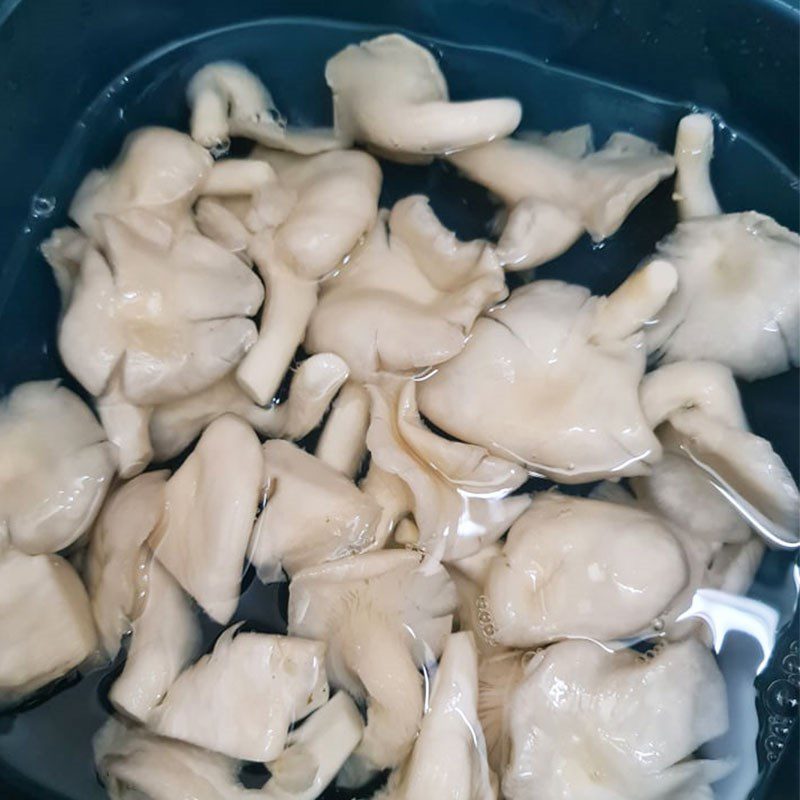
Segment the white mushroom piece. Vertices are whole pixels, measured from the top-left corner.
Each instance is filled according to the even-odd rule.
[[[15,704],[30,694],[63,676],[86,661],[95,651],[97,639],[88,597],[79,576],[65,559],[52,555],[29,555],[11,548],[0,533],[0,708]]]
[[[427,49],[398,34],[390,34],[349,46],[327,61],[325,79],[333,93],[335,131],[340,138],[349,143],[356,141],[367,144],[385,157],[403,160],[408,156],[435,156],[489,142],[508,135],[518,126],[521,118],[521,107],[518,101],[508,98],[455,102],[450,101],[447,83],[434,57]]]
[[[212,652],[178,676],[161,702],[145,721],[158,734],[183,741],[239,759],[262,763],[274,760],[284,750],[290,726],[327,702],[329,689],[325,674],[325,647],[323,643],[291,637],[237,631],[237,627],[227,629],[217,641]]]
[[[382,509],[371,497],[363,492],[349,479],[314,456],[285,441],[273,440],[264,444],[263,449],[265,471],[266,504],[255,525],[250,544],[249,557],[263,583],[280,580],[284,571],[291,577],[301,569],[381,547],[385,543],[376,537]]]
[[[240,63],[227,61],[211,62],[194,74],[187,87],[187,98],[191,111],[191,134],[193,139],[204,147],[216,150],[226,149],[232,137],[244,137],[269,147],[309,155],[341,147],[343,143],[329,129],[290,128],[277,110],[271,94],[258,77]]]
[[[444,568],[414,552],[392,550],[363,554],[303,570],[295,574],[290,585],[288,633],[327,642],[327,669],[331,687],[346,689],[353,697],[367,704],[367,726],[355,755],[364,767],[362,773],[398,766],[410,751],[423,713],[423,680],[419,669],[439,657],[452,624],[452,614],[457,602],[454,588]]]
[[[673,233],[657,245],[657,257],[667,258],[679,274],[679,288],[647,331],[647,349],[664,362],[699,359],[719,362],[729,367],[738,377],[751,380],[772,376],[800,364],[800,237],[763,214],[752,211],[721,215],[707,172],[713,148],[713,123],[706,115],[690,115],[680,122],[676,143],[677,178],[676,195],[681,221]]]
[[[109,497],[92,531],[85,566],[85,579],[101,644],[108,659],[114,659],[120,648],[122,637],[131,632],[123,671],[112,686],[109,695],[110,702],[129,718],[143,721],[160,702],[175,679],[197,654],[200,639],[197,619],[190,600],[174,579],[154,557],[147,542],[164,514],[168,472],[145,473],[122,485]]]
[[[266,408],[255,404],[239,385],[231,373],[206,389],[193,395],[156,406],[149,421],[149,434],[155,460],[165,461],[179,454],[215,419],[227,413],[232,413],[248,422],[260,436],[300,440],[318,426],[333,398],[348,376],[348,369],[343,360],[334,354],[317,354],[300,363],[291,380],[288,396],[285,401]]]
[[[517,270],[540,265],[566,251],[586,231],[596,241],[601,241],[617,231],[635,206],[675,170],[673,158],[646,140],[626,132],[615,132],[600,150],[594,151],[591,126],[586,125],[549,135],[529,134],[518,139],[507,139],[449,155],[448,159],[469,178],[484,186],[501,199],[508,208],[508,216],[498,243],[498,256],[505,269]]]
[[[531,502],[527,495],[509,496],[528,479],[527,472],[513,462],[490,455],[483,447],[447,440],[427,428],[420,418],[416,403],[417,382],[384,380],[380,385],[371,385],[372,409],[367,441],[373,462],[385,472],[398,477],[405,485],[407,509],[413,513],[416,535],[411,543],[437,560],[453,561],[472,555],[501,537]]]
[[[366,439],[370,418],[370,397],[365,387],[355,381],[348,381],[336,398],[320,435],[315,454],[321,460],[351,478],[356,476],[367,452]]]
[[[676,286],[675,272],[667,262],[655,262],[632,276],[608,297],[594,297],[583,287],[555,281],[537,281],[514,291],[508,301],[477,320],[465,349],[418,385],[419,410],[438,427],[461,440],[485,447],[491,454],[516,461],[531,471],[564,483],[581,483],[605,477],[620,477],[646,473],[649,464],[660,458],[661,448],[640,406],[638,387],[646,366],[642,325],[656,313]]]
[[[150,538],[155,556],[214,621],[224,624],[230,620],[237,606],[247,549],[263,486],[263,459],[259,440],[250,426],[235,416],[225,415],[212,422],[203,434],[192,453],[166,484],[164,514]]]
[[[622,505],[552,493],[538,494],[530,508],[512,527],[501,554],[491,565],[484,589],[493,625],[494,640],[505,646],[528,648],[561,638],[581,637],[604,641],[629,638],[647,631],[670,606],[689,581],[689,569],[681,546],[670,530],[657,516]]]
[[[13,547],[31,555],[60,551],[73,543],[88,530],[99,510],[113,478],[115,469],[114,447],[107,440],[103,429],[87,406],[73,393],[55,381],[41,381],[18,385],[0,406],[0,522],[6,529]]]
[[[320,796],[360,739],[363,726],[356,706],[346,693],[340,692],[288,735],[286,748],[275,761],[268,762],[271,778],[261,789],[247,789],[237,780],[240,762],[227,756],[178,741],[159,737],[143,727],[134,727],[114,718],[110,718],[94,738],[95,760],[98,772],[112,800],[131,800],[135,797],[151,800],[260,800],[313,800]]]
[[[362,245],[355,251],[345,268],[322,284],[319,302],[310,320],[304,346],[311,352],[333,351],[346,360],[354,379],[364,382],[374,379],[379,372],[414,373],[449,359],[463,349],[473,323],[482,311],[507,296],[504,276],[491,246],[481,240],[461,242],[439,222],[424,196],[415,194],[396,203],[390,214],[384,211]]]
[[[382,175],[377,162],[367,154],[354,151],[325,153],[307,158],[271,151],[261,151],[256,155],[274,169],[280,182],[278,186],[266,186],[262,197],[255,197],[250,223],[257,232],[250,242],[250,252],[267,288],[258,340],[237,369],[236,376],[240,384],[255,401],[262,405],[271,402],[298,347],[302,343],[308,322],[317,301],[318,281],[340,267],[364,234],[375,222]],[[276,216],[271,204],[273,200],[280,206],[285,205]],[[265,219],[258,210],[266,206],[270,210]],[[336,352],[326,347],[322,352]]]
[[[538,652],[524,665],[521,683],[510,693],[506,731],[510,741],[510,758],[502,779],[502,794],[509,800],[579,798],[583,800],[661,800],[665,798],[711,798],[710,784],[724,776],[731,767],[725,762],[693,757],[700,746],[725,732],[728,725],[725,683],[711,653],[698,641],[691,639],[657,649],[648,657],[629,650],[611,652],[589,641],[565,641]]]
[[[642,406],[650,424],[660,437],[666,451],[688,459],[703,472],[721,498],[725,498],[770,545],[781,547],[795,547],[799,545],[800,492],[787,468],[768,441],[749,431],[735,382],[729,369],[713,362],[676,362],[662,367],[646,376],[641,385]],[[678,501],[668,484],[660,489],[654,485],[638,484],[666,516],[681,519],[682,512],[676,508]],[[744,528],[730,523],[730,514],[714,522],[722,541],[745,541]],[[718,503],[707,508],[709,516],[719,516]],[[720,534],[720,523],[729,526],[727,535]]]
[[[454,633],[449,636],[433,681],[429,706],[423,718],[419,734],[408,761],[390,776],[387,788],[376,796],[376,800],[418,800],[422,798],[436,798],[440,800],[497,800],[496,779],[488,767],[485,742],[477,711],[478,693],[478,659],[471,633]]]

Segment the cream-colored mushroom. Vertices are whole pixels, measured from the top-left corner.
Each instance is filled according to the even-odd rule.
[[[188,458],[167,483],[165,513],[151,539],[156,556],[186,590],[214,620],[223,624],[229,621],[236,608],[240,592],[240,583],[249,540],[263,486],[263,461],[259,439],[248,424],[231,415],[225,415],[211,423]]]
[[[662,367],[646,376],[641,385],[642,407],[652,427],[657,430],[666,451],[688,458],[715,476],[716,491],[725,496],[725,486],[735,493],[727,498],[735,506],[741,497],[775,527],[782,530],[783,542],[773,540],[773,544],[795,546],[798,540],[798,519],[800,515],[800,492],[788,470],[769,442],[748,431],[737,388],[730,371],[718,363],[699,362],[679,362]],[[758,529],[757,521],[745,515],[750,525]]]
[[[309,324],[305,344],[311,352],[332,351],[345,358],[355,379],[369,382],[380,372],[407,373],[436,365],[462,351],[476,316],[507,295],[504,277],[490,245],[480,240],[461,242],[437,220],[424,195],[414,195],[397,202],[389,215],[385,211],[362,245],[354,253],[346,267],[322,285],[321,296]]]
[[[360,483],[361,490],[374,499],[381,509],[381,515],[376,531],[376,541],[379,547],[383,547],[389,538],[396,530],[398,526],[411,512],[413,501],[407,486],[401,478],[380,468],[374,461],[370,461],[369,467],[366,475]]]
[[[378,770],[398,765],[410,751],[423,712],[422,677],[417,669],[437,658],[451,629],[452,613],[457,601],[454,588],[443,568],[417,553],[399,550],[363,554],[303,570],[295,574],[290,585],[289,616],[289,633],[328,642],[327,662],[328,676],[332,686],[345,689],[357,699],[367,701],[367,722],[363,739],[355,753],[360,760]]]
[[[562,638],[582,637],[603,641],[630,638],[647,630],[670,606],[689,581],[689,570],[681,545],[665,524],[652,514],[616,504],[552,493],[538,495],[530,508],[511,528],[501,556],[492,563],[484,589],[492,619],[494,640],[506,646],[527,648]]]
[[[350,478],[355,478],[367,452],[366,438],[370,417],[370,397],[364,386],[354,381],[345,384],[334,402],[329,416],[321,432],[315,453],[318,458]]]
[[[107,169],[90,171],[77,191],[69,210],[70,217],[96,242],[103,242],[102,215],[126,215],[129,211],[144,210],[175,227],[176,234],[187,228],[194,228],[188,213],[212,167],[213,158],[187,135],[168,128],[150,127],[135,131],[127,137],[116,161]]]
[[[648,141],[624,132],[613,133],[601,150],[594,151],[590,125],[566,131],[504,140],[450,155],[448,159],[468,177],[489,189],[509,207],[509,215],[498,244],[498,256],[505,269],[514,270],[537,266],[563,253],[586,231],[598,242],[614,234],[634,207],[674,170],[673,158]]]
[[[301,362],[292,378],[288,396],[285,402],[265,408],[254,403],[230,374],[201,392],[184,398],[157,406],[150,419],[149,432],[156,460],[163,461],[179,454],[215,419],[227,413],[235,414],[248,422],[261,436],[292,439],[301,439],[318,426],[332,399],[348,376],[347,366],[339,357],[332,354],[318,354]]]
[[[437,798],[441,800],[497,800],[496,780],[487,763],[486,746],[477,711],[478,695],[478,659],[471,633],[454,633],[449,636],[434,678],[429,706],[423,718],[420,731],[408,761],[390,776],[387,788],[376,796],[382,800],[418,800],[422,798]]]
[[[379,386],[370,386],[372,409],[367,442],[374,463],[384,471],[397,476],[405,483],[419,536],[416,546],[438,560],[455,560],[469,556],[501,537],[530,503],[529,496],[508,496],[528,479],[527,472],[512,462],[489,455],[484,448],[447,440],[426,428],[419,416],[416,403],[417,382],[411,381],[386,381]]]
[[[88,597],[79,577],[70,564],[61,557],[49,555],[27,555],[0,541],[0,707],[14,704],[38,689],[63,676],[83,663],[95,650],[97,638]]]
[[[114,368],[120,363],[120,382],[125,397],[136,405],[154,405],[201,390],[229,371],[256,339],[255,325],[246,317],[255,313],[262,301],[263,290],[257,278],[239,259],[201,235],[189,232],[174,236],[164,222],[142,211],[135,227],[114,217],[103,217],[99,224],[107,244],[108,261],[95,249],[88,251],[59,331],[59,349],[66,365],[88,390],[97,395],[104,393]]]
[[[191,137],[206,148],[226,147],[232,136],[248,138],[267,146],[304,154],[312,154],[341,147],[344,143],[329,129],[289,128],[277,110],[270,93],[258,77],[241,64],[229,61],[217,61],[207,65],[194,74],[187,87],[187,99],[192,112],[191,121]]]
[[[418,384],[420,411],[440,428],[462,440],[480,445],[496,456],[514,460],[537,473],[565,483],[584,482],[601,478],[642,474],[660,455],[660,447],[640,406],[638,387],[646,366],[641,325],[659,310],[675,286],[675,272],[666,262],[653,262],[645,271],[633,275],[608,297],[593,297],[586,288],[554,281],[537,281],[514,291],[508,301],[479,318],[463,352],[440,366],[434,374]]]
[[[257,235],[251,240],[250,252],[264,280],[268,294],[262,313],[259,339],[237,370],[237,379],[252,398],[262,405],[271,401],[298,347],[302,343],[308,322],[317,301],[317,281],[340,266],[375,220],[381,181],[380,169],[374,159],[364,153],[354,152],[325,153],[311,158],[302,158],[266,151],[259,155],[275,167],[283,191],[291,194],[293,200],[278,219],[268,219],[266,226],[256,220]]]
[[[52,269],[55,280],[60,292],[62,305],[66,305],[69,301],[74,284],[78,274],[89,243],[88,237],[80,231],[71,227],[62,227],[54,230],[48,238],[40,246],[41,253]]]
[[[234,626],[220,636],[211,654],[204,656],[179,676],[169,689],[162,703],[152,713],[146,722],[155,732],[240,759],[264,763],[277,758],[284,749],[290,726],[324,704],[328,699],[328,686],[325,674],[325,645],[319,642],[284,636],[238,632]]]
[[[518,126],[521,116],[519,101],[508,98],[450,102],[447,84],[434,56],[425,48],[398,34],[389,34],[346,47],[327,62],[325,73],[326,80],[333,93],[335,131],[346,142],[360,141],[370,145],[386,157],[403,159],[405,155],[440,155],[505,137]]]
[[[107,440],[102,428],[87,406],[74,394],[56,381],[41,381],[18,385],[0,406],[0,521],[7,529],[12,546],[29,554],[55,552],[69,546],[88,530],[99,510],[113,478],[115,465],[114,448]]]
[[[154,558],[148,565],[147,578],[147,590],[141,610],[131,624],[132,635],[129,644],[123,670],[110,689],[109,699],[114,707],[129,718],[144,722],[149,719],[179,675],[197,656],[200,644],[200,633],[197,615],[189,598],[176,581]]]
[[[668,797],[692,798],[711,797],[710,785],[730,770],[728,763],[694,758],[693,754],[704,743],[724,733],[728,725],[725,683],[710,651],[694,639],[657,649],[650,658],[629,650],[611,652],[589,641],[568,641],[553,645],[533,656],[524,667],[524,677],[510,697],[508,723],[511,745],[510,759],[502,780],[503,795],[511,800],[535,797],[545,800],[568,797],[586,800],[661,800]]]
[[[376,532],[381,513],[378,504],[343,475],[314,456],[285,441],[271,440],[263,446],[268,501],[254,528],[250,546],[249,557],[263,582],[281,580],[282,569],[291,577],[302,569],[377,548]]]
[[[709,167],[713,149],[713,125],[709,116],[691,115],[680,121],[676,143],[677,172],[676,195],[681,222],[672,234],[657,245],[657,255],[672,261],[679,276],[679,288],[659,315],[656,323],[647,329],[647,349],[665,362],[699,359],[719,362],[729,367],[737,376],[750,380],[768,377],[800,364],[800,236],[769,217],[754,211],[721,215],[710,180]]]

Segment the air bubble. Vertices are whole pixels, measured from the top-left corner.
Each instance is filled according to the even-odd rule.
[[[47,218],[52,215],[56,207],[56,202],[55,198],[36,195],[32,198],[31,209],[31,213],[34,218]]]

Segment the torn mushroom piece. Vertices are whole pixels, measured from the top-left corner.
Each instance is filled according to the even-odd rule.
[[[0,708],[14,705],[28,695],[63,676],[86,661],[95,651],[97,638],[88,597],[79,576],[65,559],[51,555],[27,555],[0,542]]]
[[[799,545],[800,492],[787,468],[768,441],[750,432],[741,407],[738,391],[731,372],[721,365],[709,362],[679,362],[665,366],[645,376],[641,386],[642,406],[651,425],[657,431],[666,451],[688,459],[703,472],[714,488],[770,546],[794,548]]]
[[[625,132],[614,133],[599,152],[594,149],[589,125],[548,135],[528,135],[524,138],[504,140],[449,155],[449,160],[467,176],[496,194],[509,208],[508,218],[498,244],[498,257],[506,269],[514,270],[537,266],[563,253],[586,231],[599,242],[617,231],[633,208],[663,180],[674,173],[674,159],[648,141]]]
[[[126,215],[130,212],[145,211],[166,223],[178,234],[195,228],[189,212],[212,168],[213,158],[187,135],[167,128],[151,127],[135,131],[128,136],[117,159],[108,169],[91,171],[78,189],[69,210],[70,217],[96,242],[103,242],[104,233],[101,222],[103,215]]]
[[[290,128],[277,110],[270,93],[258,77],[241,64],[229,61],[211,62],[196,73],[187,86],[187,97],[191,112],[191,135],[196,142],[211,150],[227,148],[232,136],[244,137],[270,147],[308,155],[342,147],[344,143],[329,129]]]
[[[672,261],[679,276],[679,288],[647,331],[648,350],[664,362],[699,359],[719,362],[729,367],[737,376],[750,380],[768,377],[800,364],[800,236],[757,211],[721,215],[710,180],[709,166],[713,150],[713,123],[706,115],[691,115],[680,121],[676,143],[677,176],[676,195],[681,224],[657,246],[657,255]]]
[[[15,388],[0,407],[0,521],[6,529],[12,546],[31,555],[59,551],[72,544],[88,530],[99,510],[113,478],[115,465],[114,448],[107,440],[102,428],[88,407],[74,394],[56,381],[23,383]]]
[[[254,527],[249,556],[262,582],[281,580],[283,570],[291,577],[301,569],[353,555],[380,546],[375,537],[381,514],[379,505],[346,477],[314,456],[287,442],[274,440],[264,444],[263,449],[266,485],[266,505]]]
[[[204,656],[175,680],[162,702],[147,719],[147,724],[158,734],[177,739],[239,759],[265,763],[274,760],[284,750],[290,726],[324,704],[328,699],[328,685],[325,674],[325,644],[318,642],[284,636],[239,632],[234,626],[220,636],[211,654]]]
[[[477,712],[478,694],[478,659],[471,633],[454,633],[449,636],[433,681],[430,705],[423,718],[420,731],[408,761],[391,775],[386,789],[375,797],[381,800],[418,800],[422,798],[436,798],[440,800],[497,800],[496,780],[487,763],[486,745]]]
[[[365,386],[350,380],[342,389],[334,402],[329,416],[321,432],[315,453],[318,458],[352,479],[356,476],[367,452],[366,437],[370,419],[370,398]]]
[[[338,136],[349,143],[356,141],[366,143],[386,157],[401,160],[410,155],[434,156],[489,142],[508,135],[519,125],[522,110],[518,101],[506,98],[451,103],[446,82],[434,56],[426,49],[399,34],[390,34],[347,47],[327,62],[325,73],[326,80],[333,93],[335,130]]]
[[[339,267],[375,220],[382,176],[376,161],[366,154],[357,152],[336,152],[304,159],[266,151],[261,154],[277,171],[283,192],[290,192],[293,200],[277,219],[260,220],[259,209],[271,201],[270,188],[265,198],[256,198],[248,221],[258,233],[251,239],[250,252],[266,285],[266,300],[262,312],[259,339],[236,371],[237,380],[253,399],[262,405],[271,401],[305,334],[307,325],[317,301],[318,281]]]
[[[689,573],[682,547],[667,526],[655,515],[621,505],[552,493],[539,494],[529,509],[511,528],[501,556],[492,562],[484,589],[492,619],[494,639],[501,645],[526,648],[563,638],[581,637],[602,641],[625,639],[648,632],[689,582]]]
[[[608,297],[594,297],[583,287],[555,281],[537,281],[514,291],[508,301],[488,312],[476,322],[464,351],[439,367],[434,374],[419,383],[418,394],[420,411],[441,429],[458,438],[486,448],[492,455],[514,460],[534,472],[564,483],[581,483],[605,477],[620,477],[646,473],[648,465],[660,457],[660,446],[640,406],[638,387],[646,366],[641,326],[659,310],[675,287],[675,272],[667,262],[653,262],[646,270],[633,275]]]
[[[457,602],[455,590],[443,567],[417,553],[399,550],[362,554],[295,573],[290,586],[289,613],[289,633],[328,642],[327,668],[332,687],[345,689],[358,700],[365,700],[367,705],[367,726],[355,756],[363,766],[361,774],[397,766],[409,754],[423,711],[422,678],[419,669],[439,657],[452,624],[452,614]]]
[[[224,624],[230,620],[238,603],[242,573],[251,532],[263,487],[263,460],[258,437],[247,423],[232,415],[225,415],[212,422],[203,434],[192,453],[166,484],[166,504],[164,514],[151,538],[155,555],[214,621]]]
[[[390,213],[383,213],[363,244],[354,253],[345,268],[322,284],[320,298],[309,324],[304,346],[312,352],[334,351],[345,359],[355,380],[370,381],[380,372],[403,373],[418,372],[449,359],[463,349],[471,328],[480,311],[503,299],[507,293],[504,276],[490,245],[480,240],[461,242],[437,220],[425,197],[417,194],[397,202]]]
[[[728,725],[725,683],[711,653],[695,639],[662,647],[647,656],[628,650],[611,652],[590,641],[561,642],[535,654],[524,667],[524,677],[510,697],[507,722],[511,745],[509,762],[502,779],[502,793],[508,800],[578,798],[585,800],[662,800],[667,797],[696,798],[711,796],[710,784],[724,776],[731,768],[726,762],[694,758],[694,754],[702,744],[724,733]]]
[[[369,387],[372,398],[372,410],[367,442],[374,463],[384,471],[399,477],[406,486],[419,537],[413,544],[437,560],[457,560],[474,554],[503,535],[530,503],[529,496],[508,496],[528,479],[527,472],[513,462],[492,456],[482,447],[447,440],[425,427],[418,413],[416,402],[417,383],[413,381],[386,381]]]
[[[302,438],[319,425],[331,401],[348,376],[347,366],[339,356],[325,353],[313,356],[301,362],[291,380],[288,397],[284,402],[265,408],[254,403],[230,374],[201,392],[156,407],[150,419],[149,435],[157,461],[165,461],[179,454],[215,419],[227,413],[235,414],[250,424],[261,436],[296,440]]]

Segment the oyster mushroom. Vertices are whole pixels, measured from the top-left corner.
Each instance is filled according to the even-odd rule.
[[[7,543],[0,542],[0,708],[14,704],[82,664],[95,650],[97,638],[88,597],[77,573],[65,559],[50,555],[29,555],[9,547]]]
[[[310,352],[332,351],[344,358],[351,370],[351,376],[360,381],[372,381],[379,372],[406,373],[436,365],[462,351],[474,321],[481,311],[507,296],[505,280],[491,247],[482,241],[461,242],[438,221],[424,196],[414,195],[397,202],[389,215],[385,211],[360,248],[355,251],[346,267],[322,285],[320,300],[309,322],[305,345]]]
[[[657,430],[666,451],[689,459],[704,470],[707,479],[711,474],[716,490],[737,508],[750,525],[773,545],[795,547],[799,540],[800,492],[788,470],[769,442],[749,431],[732,374],[725,366],[709,362],[679,362],[661,367],[645,376],[641,388],[642,407],[652,427]]]
[[[581,483],[604,477],[618,477],[641,474],[660,456],[660,447],[640,406],[638,387],[646,366],[641,325],[659,310],[675,286],[675,272],[666,262],[656,262],[632,276],[608,297],[593,297],[586,288],[555,281],[537,281],[514,291],[508,301],[477,320],[464,351],[439,367],[435,373],[418,385],[419,410],[437,426],[457,438],[486,448],[493,455],[514,460],[533,471],[564,483]]]
[[[312,154],[341,147],[343,143],[330,131],[326,129],[289,128],[277,110],[270,93],[258,77],[241,64],[229,61],[217,61],[207,65],[194,74],[187,87],[187,97],[191,112],[191,135],[195,141],[207,148],[227,147],[232,135],[247,138],[267,146],[303,154]]]
[[[410,752],[423,711],[421,666],[438,657],[452,625],[452,612],[457,602],[454,589],[443,567],[413,552],[395,550],[363,554],[303,570],[295,574],[290,585],[288,633],[328,642],[327,669],[332,687],[346,689],[354,698],[367,702],[367,725],[355,755],[363,763],[377,770],[397,766]]]
[[[507,799],[580,797],[584,800],[615,798],[622,800],[661,800],[668,797],[711,797],[710,784],[726,774],[730,766],[724,762],[693,758],[693,753],[704,743],[724,733],[728,726],[725,683],[712,655],[701,643],[691,639],[659,649],[649,658],[628,650],[610,652],[589,641],[569,641],[556,644],[533,656],[524,667],[524,677],[510,698],[508,721],[511,745],[510,760],[502,779],[502,791]]]
[[[560,638],[581,637],[604,641],[627,638],[647,630],[670,606],[689,580],[688,568],[683,550],[669,528],[653,515],[621,505],[551,493],[538,495],[529,509],[511,528],[501,556],[492,563],[484,589],[492,619],[495,641],[506,646],[527,648]]]
[[[508,496],[528,479],[527,472],[512,462],[489,455],[484,448],[447,440],[426,428],[420,419],[416,404],[417,383],[413,381],[395,383],[384,381],[381,386],[370,386],[372,410],[367,442],[374,463],[383,470],[400,478],[406,486],[419,536],[415,545],[436,559],[449,561],[467,557],[500,538],[531,501],[527,496]]]
[[[713,146],[713,126],[708,116],[692,115],[681,120],[675,149],[679,167],[676,191],[681,224],[657,246],[657,256],[670,260],[679,274],[679,287],[647,332],[647,349],[662,361],[707,360],[727,365],[737,376],[751,381],[777,374],[800,364],[800,236],[776,223],[773,219],[753,211],[720,215],[708,172]]]
[[[147,719],[148,726],[161,735],[180,740],[239,759],[264,763],[277,758],[284,748],[290,726],[324,704],[328,699],[328,686],[325,674],[325,644],[284,636],[240,632],[234,627],[224,631],[211,652],[177,677],[164,698]]]
[[[166,502],[164,514],[150,540],[157,558],[209,615],[215,621],[224,624],[229,621],[237,606],[243,565],[263,485],[263,459],[259,440],[248,424],[231,415],[223,415],[208,426],[191,454],[165,485]]]
[[[408,761],[391,775],[387,788],[376,796],[384,800],[417,800],[421,798],[438,798],[442,800],[497,800],[496,779],[488,767],[485,741],[477,713],[478,691],[478,659],[471,633],[454,633],[449,636],[433,681],[430,705],[423,718],[418,737]]]
[[[345,384],[334,402],[329,416],[321,432],[315,453],[318,458],[350,478],[355,477],[366,454],[366,438],[370,417],[370,399],[367,390],[359,383],[352,381]]]
[[[31,555],[62,550],[77,540],[88,530],[99,510],[113,478],[115,462],[113,446],[108,442],[102,428],[87,406],[74,394],[56,381],[29,382],[16,386],[0,408],[0,521],[6,528],[12,546]]]
[[[135,228],[115,217],[104,217],[99,223],[107,243],[108,261],[94,248],[88,251],[59,331],[59,349],[66,366],[92,394],[102,395],[118,363],[123,394],[131,403],[144,406],[165,402],[203,389],[224,375],[256,340],[255,325],[246,317],[255,313],[262,301],[263,291],[258,279],[237,258],[201,235],[189,232],[174,236],[160,219],[142,213]]]
[[[333,93],[335,130],[339,137],[349,143],[356,141],[367,143],[389,159],[411,155],[439,155],[491,141],[508,135],[519,125],[522,110],[518,101],[507,98],[451,103],[446,81],[433,55],[425,48],[398,34],[390,34],[349,46],[327,61],[325,79]]]
[[[151,127],[135,131],[128,136],[116,161],[108,169],[91,171],[77,191],[69,210],[70,217],[96,242],[103,242],[102,216],[126,215],[130,211],[143,210],[174,227],[177,233],[186,228],[193,228],[189,212],[212,168],[213,158],[187,135],[167,128]]]
[[[508,218],[498,244],[498,256],[505,269],[516,270],[539,265],[563,253],[586,231],[597,241],[601,241],[617,231],[633,208],[663,180],[674,173],[674,159],[648,141],[625,132],[614,133],[599,152],[594,150],[590,125],[566,131],[504,140],[449,155],[448,159],[469,178],[486,187],[501,199],[509,208]]]
[[[230,374],[201,392],[156,407],[150,419],[149,434],[156,460],[163,461],[178,455],[215,419],[227,413],[235,414],[249,423],[260,436],[293,439],[301,439],[318,426],[332,399],[347,378],[348,372],[346,365],[339,357],[332,354],[318,354],[301,362],[292,378],[288,396],[285,402],[265,408],[254,403]]]
[[[377,503],[359,489],[346,477],[314,456],[287,442],[273,439],[263,446],[267,495],[266,504],[254,527],[249,556],[263,582],[280,580],[282,568],[290,577],[300,570],[377,547],[376,532],[381,512]]]
[[[364,153],[354,152],[325,153],[311,158],[299,158],[271,152],[261,153],[276,170],[283,190],[290,193],[293,200],[278,219],[264,225],[256,219],[257,235],[251,240],[250,252],[264,280],[267,290],[258,340],[237,369],[237,380],[253,399],[263,405],[272,399],[305,333],[307,325],[317,301],[318,280],[340,266],[375,220],[381,181],[380,169],[374,159]]]

